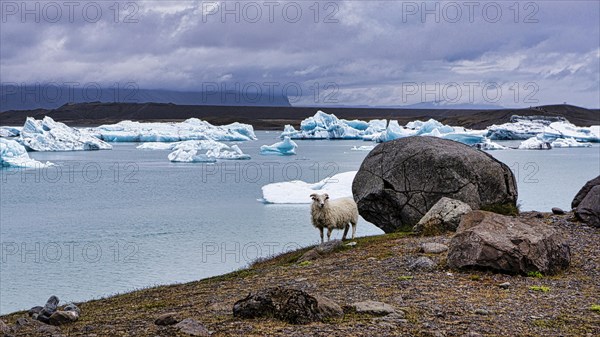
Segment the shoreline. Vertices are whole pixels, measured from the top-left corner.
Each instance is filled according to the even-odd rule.
[[[80,321],[59,327],[61,332],[70,336],[95,334],[99,336],[136,334],[140,336],[177,335],[175,328],[154,325],[154,320],[163,313],[172,312],[198,320],[217,336],[244,335],[323,335],[342,336],[352,332],[356,336],[381,335],[431,335],[441,331],[446,335],[463,335],[468,332],[497,335],[554,335],[583,336],[600,333],[600,313],[590,310],[590,306],[598,305],[597,290],[600,273],[600,248],[597,244],[600,230],[573,221],[571,212],[561,216],[542,212],[544,222],[565,234],[571,246],[572,262],[568,270],[556,276],[531,277],[501,274],[476,270],[450,270],[445,265],[445,253],[437,255],[419,253],[418,248],[422,242],[448,243],[452,233],[433,237],[419,237],[405,232],[358,238],[355,246],[344,246],[317,260],[299,263],[297,258],[314,246],[278,255],[233,272],[186,283],[153,287],[79,303],[82,313]],[[312,323],[308,325],[292,325],[272,319],[243,320],[232,316],[232,304],[250,292],[276,285],[290,286],[329,297],[346,308],[349,303],[359,300],[375,300],[392,304],[405,316],[397,322],[386,322],[377,317],[357,314],[346,309],[344,317],[323,323]],[[407,267],[416,256],[428,256],[438,264],[433,271],[413,271]],[[24,325],[15,336],[37,336],[40,326],[33,321]],[[13,325],[20,318],[28,315],[23,310],[0,317],[6,324]],[[534,286],[546,286],[551,289],[547,293],[530,290]],[[508,290],[500,290],[497,285],[504,282],[512,284]],[[520,216],[526,218],[537,212],[524,212]]]

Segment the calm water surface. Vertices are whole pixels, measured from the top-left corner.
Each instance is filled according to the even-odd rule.
[[[239,144],[243,151],[253,157],[248,161],[225,161],[215,165],[170,163],[167,158],[168,151],[136,150],[137,144],[117,143],[111,151],[87,152],[31,153],[32,158],[59,164],[55,169],[20,171],[2,170],[0,190],[0,314],[43,304],[49,296],[55,294],[63,301],[81,301],[154,285],[185,282],[225,273],[245,266],[258,258],[317,243],[319,239],[318,231],[310,225],[308,205],[265,205],[257,201],[262,196],[261,187],[267,183],[297,179],[314,182],[335,173],[356,170],[367,153],[349,150],[354,145],[372,145],[362,141],[299,141],[298,155],[289,157],[262,156],[258,154],[260,145],[275,143],[278,132],[256,132],[260,140]],[[586,181],[600,174],[600,148],[597,143],[592,149],[554,149],[550,151],[498,151],[489,153],[510,166],[517,175],[521,209],[546,211],[555,206],[568,209],[573,196]],[[361,219],[357,229],[357,236],[381,234],[381,230]],[[335,232],[334,237],[341,238],[341,232]]]

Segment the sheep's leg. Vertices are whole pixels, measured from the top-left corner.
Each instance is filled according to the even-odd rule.
[[[323,228],[319,228],[320,232],[321,243],[325,242],[324,241],[324,235]]]
[[[355,222],[350,223],[352,224],[352,238],[354,241],[355,236],[356,228],[357,223]]]
[[[346,224],[344,229],[343,238],[342,236],[342,241],[345,241],[346,239],[347,234],[350,227],[350,225],[348,224]]]
[[[327,239],[328,243],[330,241],[330,237],[332,232],[332,228],[330,227],[329,226],[327,233]]]

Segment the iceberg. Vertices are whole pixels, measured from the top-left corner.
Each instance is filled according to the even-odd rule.
[[[183,122],[177,123],[147,123],[128,121],[122,121],[116,124],[104,125],[89,130],[103,140],[111,142],[174,142],[192,140],[238,141],[244,141],[255,140],[256,138],[252,125],[237,123],[219,126],[215,126],[205,121],[195,118],[191,118]]]
[[[401,138],[418,135],[415,131],[409,129],[405,129],[405,128],[399,125],[398,121],[393,120],[388,123],[386,130],[377,135],[374,139],[377,142],[386,142]]]
[[[0,138],[0,167],[29,168],[41,168],[46,167],[54,165],[49,162],[43,163],[30,158],[24,146],[18,143],[17,141],[8,139]]]
[[[486,131],[471,130],[460,127],[454,127],[445,125],[434,119],[431,119],[427,121],[415,121],[407,123],[405,127],[399,125],[398,121],[390,121],[390,122],[386,130],[378,135],[373,139],[377,142],[386,142],[397,139],[412,136],[430,136],[452,140],[466,144],[471,145],[483,142],[485,138],[484,133]]]
[[[349,150],[354,151],[370,151],[374,149],[376,147],[374,146],[354,146]]]
[[[504,150],[509,149],[506,147],[491,141],[489,139],[485,139],[483,142],[472,145],[472,147],[482,150],[486,151],[493,150]]]
[[[526,140],[539,135],[543,136],[547,140],[552,140],[560,138],[572,138],[577,141],[590,142],[600,142],[600,126],[582,127],[578,127],[561,117],[551,117],[535,116],[531,117],[513,116],[510,123],[498,125],[493,125],[487,128],[487,137],[493,140]]]
[[[328,114],[319,110],[314,116],[304,119],[301,123],[300,130],[296,130],[292,125],[285,125],[284,131],[280,136],[282,139],[287,136],[293,139],[362,139],[364,134],[371,124],[363,121],[355,120],[340,120],[333,114]]]
[[[518,149],[533,150],[548,150],[552,148],[551,144],[548,142],[536,136],[537,137],[532,137],[522,142],[518,147]]]
[[[259,200],[264,203],[271,204],[307,204],[311,203],[310,194],[315,193],[328,193],[331,199],[346,197],[352,197],[351,186],[357,171],[351,171],[333,175],[333,176],[312,184],[298,180],[286,182],[282,182],[269,184],[262,187],[263,198]]]
[[[286,135],[283,140],[283,141],[276,143],[272,145],[264,145],[260,147],[260,154],[265,155],[273,154],[278,155],[295,155],[296,148],[299,146]]]
[[[248,155],[243,153],[241,149],[236,145],[229,146],[223,143],[212,140],[202,140],[198,141],[188,141],[173,143],[171,147],[166,149],[164,145],[149,148],[156,149],[158,148],[163,149],[174,150],[168,155],[168,159],[172,162],[192,162],[213,163],[217,161],[217,159],[232,160],[246,160],[252,158]],[[201,151],[207,151],[203,154],[198,152]]]
[[[551,143],[552,148],[562,148],[583,147],[590,147],[593,145],[590,143],[579,142],[573,138],[558,138]]]
[[[37,151],[71,151],[94,150],[108,150],[113,149],[111,145],[93,136],[85,131],[72,128],[60,122],[56,122],[51,118],[46,116],[41,120],[36,120],[28,116],[19,136],[16,140],[28,150]]]
[[[544,128],[543,132],[543,136],[547,139],[571,138],[577,141],[584,142],[600,142],[600,126],[586,127],[578,127],[568,122],[554,122]]]
[[[189,150],[195,149],[196,150],[209,150],[217,148],[229,148],[226,144],[212,140],[188,140],[190,141],[170,142],[155,142],[143,143],[136,147],[137,149],[156,150],[171,150],[171,151],[180,149]]]
[[[0,127],[0,137],[16,137],[20,135],[21,128],[5,126],[1,126],[3,127]]]

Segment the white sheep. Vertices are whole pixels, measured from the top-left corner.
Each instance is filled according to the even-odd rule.
[[[329,241],[333,229],[344,229],[342,240],[347,240],[345,239],[351,223],[352,227],[352,239],[354,239],[356,230],[356,226],[358,219],[358,210],[355,201],[351,198],[341,198],[330,201],[328,194],[314,194],[309,195],[313,201],[311,208],[311,219],[313,226],[320,230],[321,243],[324,243],[323,232],[324,227],[328,229],[327,236],[327,240]]]

